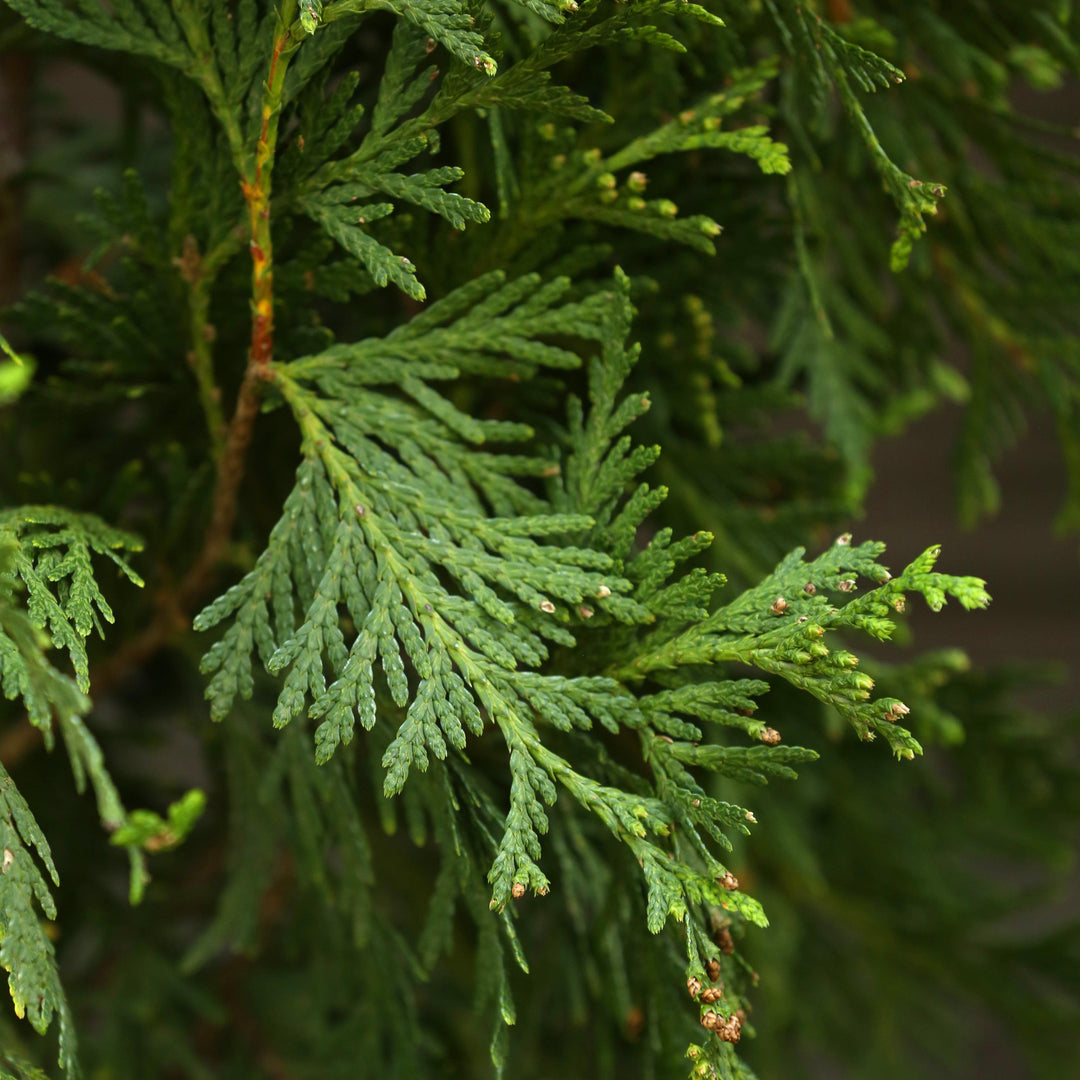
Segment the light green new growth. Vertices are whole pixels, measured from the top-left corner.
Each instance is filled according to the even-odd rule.
[[[84,641],[95,630],[103,637],[102,621],[113,623],[113,613],[94,579],[91,557],[94,553],[111,560],[130,581],[141,586],[142,582],[123,556],[123,551],[141,551],[142,544],[133,535],[110,528],[93,516],[51,507],[23,507],[0,511],[0,532],[20,542],[11,569],[26,590],[30,620],[39,630],[47,630],[54,645],[68,652],[80,691],[89,691],[89,673]],[[31,680],[19,686],[32,721],[45,729],[48,725],[48,699],[39,697]],[[10,679],[20,678],[18,670],[11,670]]]
[[[0,406],[6,405],[16,400],[27,389],[33,376],[34,366],[28,359],[20,356],[13,350],[4,336],[0,333],[0,353],[7,359],[0,359]]]

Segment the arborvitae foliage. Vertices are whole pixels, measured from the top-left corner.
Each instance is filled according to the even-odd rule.
[[[1076,774],[1057,728],[1004,713],[992,686],[952,651],[893,668],[850,650],[892,637],[909,604],[986,606],[984,582],[937,572],[936,545],[891,577],[880,545],[840,531],[867,487],[872,442],[947,398],[967,402],[957,470],[961,512],[972,520],[997,504],[991,466],[1040,392],[1051,402],[1073,478],[1063,520],[1080,521],[1080,363],[1075,245],[1080,157],[1009,102],[1018,77],[1046,89],[1080,67],[1080,15],[1067,0],[993,4],[551,0],[8,0],[0,41],[48,69],[53,53],[97,69],[121,91],[121,147],[49,141],[46,105],[27,105],[42,138],[18,189],[41,256],[68,261],[6,310],[0,385],[0,680],[11,707],[0,755],[0,953],[18,1018],[59,1037],[58,1058],[14,1020],[0,1017],[0,1075],[171,1077],[753,1076],[738,1045],[769,986],[760,1075],[808,1075],[814,1044],[861,1076],[910,1075],[949,1050],[936,1024],[950,993],[998,1011],[1051,1069],[1077,1015],[1071,928],[1020,949],[971,933],[1051,892],[1069,849]],[[103,829],[131,860],[126,890],[105,841],[35,746],[60,731],[79,792],[89,779]],[[988,888],[979,873],[1003,852],[1048,870],[1029,891]],[[942,771],[901,763],[968,730],[971,740]],[[771,418],[803,403],[823,436],[776,434]],[[960,341],[970,355],[964,375],[946,359]]]

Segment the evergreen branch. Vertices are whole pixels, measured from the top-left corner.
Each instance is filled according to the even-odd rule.
[[[184,69],[201,87],[215,116],[226,133],[234,165],[242,177],[246,172],[246,148],[235,105],[241,87],[234,85],[231,94],[223,81],[223,72],[236,78],[237,68],[230,20],[221,17],[222,13],[218,6],[213,6],[216,16],[212,21],[215,41],[211,42],[211,23],[207,18],[208,5],[197,0],[177,0],[172,6],[190,51]],[[241,14],[250,13],[254,5],[240,5]],[[254,43],[246,42],[249,47]]]
[[[641,603],[631,602],[610,558],[585,548],[538,545],[529,536],[594,530],[593,518],[573,513],[501,521],[476,514],[471,492],[435,493],[423,454],[402,444],[386,405],[367,388],[375,381],[393,380],[460,438],[485,439],[483,428],[454,412],[403,364],[446,379],[455,368],[432,369],[432,360],[454,355],[464,369],[479,341],[499,341],[503,350],[533,359],[533,350],[506,331],[526,313],[535,332],[548,308],[555,324],[604,341],[604,354],[590,365],[591,418],[572,427],[579,452],[594,461],[612,457],[606,449],[641,407],[637,399],[613,400],[636,355],[620,343],[629,321],[628,281],[621,275],[584,322],[585,305],[550,309],[566,284],[513,306],[526,284],[473,283],[383,340],[342,347],[272,369],[304,435],[305,458],[283,516],[252,573],[198,616],[197,629],[234,620],[203,661],[214,715],[223,716],[235,697],[252,693],[250,654],[255,645],[270,673],[288,670],[274,716],[275,725],[289,724],[304,708],[317,720],[316,757],[322,763],[352,737],[356,714],[368,730],[377,724],[375,664],[380,661],[387,692],[405,717],[383,755],[384,796],[400,793],[410,772],[465,746],[466,729],[479,737],[488,717],[504,735],[511,770],[510,811],[493,851],[491,907],[499,909],[528,890],[547,892],[549,881],[540,866],[540,842],[557,781],[628,847],[643,866],[649,893],[649,929],[658,933],[669,915],[682,920],[695,904],[717,904],[757,923],[765,917],[697,833],[730,847],[722,828],[744,831],[752,814],[705,796],[683,763],[715,769],[741,780],[794,775],[788,764],[816,756],[798,748],[776,748],[772,730],[756,724],[741,725],[767,743],[754,754],[734,748],[700,749],[653,732],[646,719],[681,735],[689,728],[673,716],[679,709],[722,722],[761,685],[744,683],[706,693],[637,700],[615,681],[556,677],[527,670],[546,659],[541,633],[568,644],[576,639],[529,614],[559,615],[554,599],[574,605],[583,625],[597,614],[624,620],[655,619]],[[589,729],[595,719],[614,732],[623,726],[641,729],[663,798],[620,790],[589,777],[543,743],[531,717],[560,730]],[[675,619],[700,606],[716,582],[670,590],[661,587],[666,570],[702,547],[697,536],[635,569],[639,597],[651,597]],[[627,477],[606,478],[597,490],[580,489],[581,464],[573,463],[578,503],[599,503],[608,518]],[[689,837],[691,862],[657,846],[677,819]],[[350,647],[342,634],[338,611],[344,604],[357,631]],[[461,593],[454,596],[431,571],[438,566],[455,581]],[[312,384],[333,397],[326,402],[302,385]],[[297,626],[294,597],[305,613]]]
[[[873,678],[856,670],[859,658],[844,650],[831,651],[822,639],[831,630],[858,629],[882,641],[890,638],[895,627],[890,615],[905,610],[905,592],[921,592],[932,610],[940,610],[950,594],[967,609],[983,608],[990,601],[981,579],[943,575],[931,571],[940,549],[931,547],[894,580],[876,561],[884,546],[873,542],[851,548],[847,534],[810,564],[802,562],[802,548],[793,552],[762,582],[700,623],[614,671],[615,676],[631,680],[684,665],[739,661],[781,677],[837,709],[866,741],[882,734],[898,757],[911,758],[922,749],[909,731],[896,724],[910,710],[896,699],[871,700]],[[831,606],[856,589],[859,575],[881,583],[878,587],[839,606]]]
[[[516,242],[520,243],[564,221],[578,219],[637,231],[662,240],[684,244],[709,255],[715,253],[713,241],[722,229],[711,217],[699,213],[683,219],[675,202],[666,198],[647,200],[644,195],[650,178],[637,168],[623,178],[616,174],[668,154],[705,149],[727,150],[751,158],[765,174],[787,174],[791,168],[787,147],[771,138],[766,127],[759,124],[723,130],[724,121],[760,93],[776,73],[775,64],[770,62],[737,73],[730,89],[710,95],[672,119],[605,156],[597,147],[583,150],[572,148],[569,129],[559,137],[553,124],[541,129],[542,139],[562,141],[551,148],[567,150],[550,156],[551,167],[520,194]],[[514,67],[490,85],[492,94],[518,70]]]
[[[141,586],[142,582],[123,557],[122,551],[140,552],[142,544],[135,536],[110,528],[95,517],[53,507],[21,507],[0,512],[0,529],[15,543],[12,572],[28,591],[30,621],[35,628],[48,631],[54,646],[67,650],[82,694],[90,688],[84,639],[95,629],[102,634],[101,619],[113,623],[113,613],[94,579],[91,554],[107,557],[132,582]],[[26,703],[34,723],[48,723],[48,708],[43,709],[36,694]]]
[[[890,265],[895,273],[907,267],[914,244],[926,231],[925,216],[936,213],[939,200],[945,196],[946,188],[942,183],[918,180],[897,166],[882,146],[851,84],[853,79],[865,93],[904,82],[904,73],[878,55],[844,39],[821,18],[809,14],[794,0],[764,0],[788,47],[803,60],[818,100],[823,102],[827,88],[834,88],[865,146],[871,161],[900,212],[899,234],[892,247]]]
[[[84,639],[101,618],[113,622],[112,612],[91,575],[90,552],[107,555],[131,581],[142,584],[118,551],[140,549],[137,539],[108,527],[91,516],[49,507],[22,508],[0,512],[0,686],[8,699],[21,696],[30,720],[51,746],[54,719],[65,742],[77,790],[83,792],[87,778],[93,784],[102,825],[111,832],[121,828],[127,816],[97,743],[80,718],[89,708]],[[71,1013],[57,973],[54,949],[35,910],[36,904],[50,921],[57,917],[55,902],[29,850],[32,846],[55,884],[60,883],[47,840],[5,768],[0,763],[0,963],[9,973],[9,985],[16,1012],[43,1035],[55,1014],[60,1019],[59,1061],[69,1075],[79,1076]],[[149,878],[141,852],[129,848],[131,901],[138,904]],[[49,643],[68,650],[80,685],[51,665],[43,650]],[[14,590],[21,582],[30,597],[27,614],[12,603]]]
[[[791,168],[785,145],[775,143],[767,137],[767,128],[758,125],[722,131],[724,118],[739,110],[747,99],[757,95],[778,73],[774,60],[735,75],[731,84],[724,91],[706,97],[671,121],[632,141],[618,151],[602,160],[596,167],[598,171],[613,172],[651,160],[659,155],[703,148],[726,149],[752,157],[764,173],[786,174]]]
[[[938,202],[946,195],[946,187],[941,183],[924,181],[914,178],[894,164],[881,145],[866,115],[843,73],[838,71],[836,83],[841,99],[863,138],[872,160],[881,175],[886,188],[900,211],[899,234],[891,249],[890,266],[895,273],[907,268],[914,244],[926,231],[925,216],[937,214]]]
[[[6,0],[7,4],[36,29],[90,46],[147,56],[183,70],[189,69],[192,57],[184,47],[180,31],[167,4],[160,2],[144,3],[145,13],[131,0],[123,0],[111,11],[94,0],[86,0],[73,7],[60,0]]]
[[[355,208],[340,206],[332,191],[326,200],[309,200],[307,204],[309,214],[323,229],[365,267],[377,287],[383,287],[392,282],[414,300],[423,301],[427,295],[423,286],[416,278],[415,266],[404,256],[399,256],[373,238],[363,227],[370,221],[376,220],[393,211],[392,204],[366,204]]]
[[[483,36],[473,29],[475,20],[463,0],[334,0],[323,7],[323,19],[326,24],[344,16],[374,10],[390,11],[418,27],[430,38],[446,47],[458,60],[492,77],[498,68],[495,60],[485,51]]]
[[[283,102],[283,91],[290,58],[300,44],[299,27],[293,24],[297,9],[296,0],[284,0],[278,13],[269,66],[261,107],[261,124],[253,155],[253,173],[245,172],[241,187],[249,208],[251,238],[253,326],[249,366],[259,370],[271,361],[273,350],[273,256],[270,205],[272,171],[277,149],[277,134]],[[249,424],[254,414],[255,376],[245,377],[234,423]],[[246,442],[239,434],[233,443],[242,457]]]
[[[57,911],[51,891],[34,858],[35,852],[55,885],[60,884],[48,842],[4,766],[0,762],[0,965],[9,973],[8,984],[17,1017],[28,1020],[39,1034],[44,1034],[55,1015],[60,1020],[59,1065],[72,1077],[79,1077],[76,1034],[70,1009],[60,981],[55,958],[55,949],[37,912],[38,908],[48,920],[55,920]]]
[[[352,709],[362,700],[364,725],[374,722],[371,664],[379,656],[395,703],[404,707],[411,694],[398,648],[400,643],[422,679],[411,720],[401,736],[399,773],[402,780],[411,760],[426,763],[425,738],[440,757],[447,751],[435,723],[456,725],[446,735],[456,744],[464,737],[453,716],[469,698],[454,670],[456,653],[468,643],[497,666],[514,667],[516,657],[534,663],[547,654],[542,636],[569,637],[547,618],[558,602],[576,606],[603,587],[616,609],[633,618],[634,606],[619,608],[615,594],[624,587],[600,574],[610,561],[584,550],[539,544],[533,538],[582,526],[582,517],[486,517],[480,495],[521,507],[534,499],[470,465],[459,444],[527,436],[520,426],[472,420],[427,386],[423,378],[492,370],[516,361],[516,370],[529,372],[538,364],[576,363],[573,355],[535,340],[548,333],[598,336],[604,298],[557,306],[569,283],[557,280],[542,288],[534,276],[504,286],[500,275],[490,275],[443,300],[382,341],[370,340],[272,368],[273,377],[295,413],[304,437],[305,459],[283,517],[253,573],[198,617],[196,627],[208,628],[237,611],[236,622],[206,658],[206,669],[217,673],[209,689],[215,716],[225,715],[234,697],[251,693],[250,652],[254,642],[272,671],[308,656],[289,673],[275,720],[284,724],[301,710],[306,692],[313,696],[327,755],[351,732]],[[403,409],[369,384],[398,380],[420,409]],[[351,651],[346,650],[336,623],[338,602],[347,604],[358,633]],[[535,464],[487,456],[481,460],[501,472],[535,472]],[[433,576],[436,566],[462,584],[464,596],[454,597]],[[308,613],[298,630],[292,621],[292,590]],[[321,657],[325,648],[337,681],[325,687]],[[445,488],[446,470],[467,480],[458,490]],[[266,592],[272,593],[277,629],[271,630]],[[453,358],[457,367],[433,367],[432,359]]]

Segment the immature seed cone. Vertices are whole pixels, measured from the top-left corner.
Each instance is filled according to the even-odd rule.
[[[526,893],[526,886],[520,882],[515,882],[512,886],[511,895],[516,899],[520,898]]]
[[[724,875],[719,879],[719,883],[728,891],[733,891],[737,890],[739,886],[738,879],[729,871],[725,871]]]
[[[771,606],[771,611],[777,615],[781,615],[785,612],[789,605],[785,598],[782,596],[778,596]]]
[[[760,738],[763,743],[770,746],[774,746],[780,743],[782,738],[780,732],[771,727],[766,727],[761,734]]]

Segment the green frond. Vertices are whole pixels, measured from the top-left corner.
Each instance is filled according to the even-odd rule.
[[[910,711],[907,705],[894,699],[872,699],[873,678],[858,669],[858,657],[843,649],[831,649],[823,640],[829,631],[857,629],[884,641],[895,630],[894,615],[905,610],[907,592],[921,592],[932,610],[939,610],[950,594],[968,609],[985,607],[990,600],[981,579],[937,574],[931,570],[940,550],[932,547],[895,579],[876,561],[885,548],[874,542],[852,547],[847,534],[811,563],[804,562],[802,548],[791,553],[764,581],[716,611],[698,625],[662,643],[621,670],[629,679],[694,664],[738,661],[783,678],[838,710],[852,725],[863,740],[883,736],[898,757],[909,758],[922,751],[918,741],[897,722]],[[869,578],[877,587],[855,597],[859,577]]]
[[[469,445],[529,437],[528,427],[470,418],[427,382],[473,372],[528,376],[540,365],[565,367],[578,363],[576,355],[537,339],[554,333],[599,338],[604,297],[560,304],[569,283],[528,277],[505,285],[496,274],[454,293],[387,337],[339,346],[276,368],[277,379],[303,431],[305,458],[283,516],[252,573],[197,617],[196,628],[207,629],[232,616],[232,624],[204,660],[214,716],[223,717],[236,696],[249,696],[254,687],[249,656],[256,645],[270,672],[289,669],[274,718],[280,726],[299,714],[310,699],[312,715],[323,719],[316,737],[321,761],[350,739],[356,712],[367,729],[376,721],[374,665],[378,658],[387,690],[398,707],[412,702],[405,723],[387,753],[389,791],[399,790],[411,766],[427,768],[429,751],[441,760],[450,745],[464,745],[463,721],[477,735],[483,726],[469,690],[476,670],[513,671],[519,663],[538,664],[549,654],[543,638],[563,639],[587,598],[619,618],[640,618],[645,612],[619,596],[630,587],[611,572],[611,559],[587,549],[542,542],[547,536],[587,528],[592,520],[581,515],[521,514],[544,506],[527,491],[514,492],[513,474],[531,475],[550,466],[531,458],[475,453]],[[356,635],[348,647],[339,628],[338,604],[347,607]],[[405,398],[373,389],[378,383],[397,381]],[[514,516],[488,518],[484,505],[506,506]],[[448,574],[462,591],[455,595],[439,581]],[[410,686],[402,654],[419,679]],[[296,626],[296,603],[304,614]]]
[[[42,919],[56,920],[57,909],[48,885],[35,859],[35,854],[56,886],[60,883],[48,843],[31,812],[4,767],[0,763],[0,964],[8,973],[8,985],[16,1015],[27,1020],[39,1034],[43,1034],[56,1016],[60,1028],[59,1063],[69,1076],[78,1077],[76,1036],[71,1011],[59,979],[54,947]]]
[[[465,64],[491,76],[495,74],[497,65],[493,57],[486,51],[483,36],[474,29],[475,19],[466,0],[337,0],[325,4],[322,11],[323,23],[329,24],[343,16],[375,9],[391,11],[416,27],[429,37],[443,46],[453,55]]]
[[[62,0],[11,0],[8,5],[36,29],[90,46],[144,55],[179,68],[186,68],[191,61],[180,26],[165,0],[146,0],[139,6],[131,0],[124,0],[110,9],[94,0],[74,5],[67,4]]]
[[[77,684],[84,694],[89,688],[89,673],[84,640],[95,630],[103,636],[102,622],[113,623],[113,613],[94,577],[92,554],[106,557],[130,581],[141,586],[142,581],[128,563],[123,553],[140,551],[143,545],[134,535],[111,528],[93,516],[46,505],[0,510],[0,529],[18,543],[10,570],[27,591],[29,619],[34,627],[47,632],[54,646],[67,651],[75,671]],[[27,702],[34,722],[45,722],[41,709]]]

